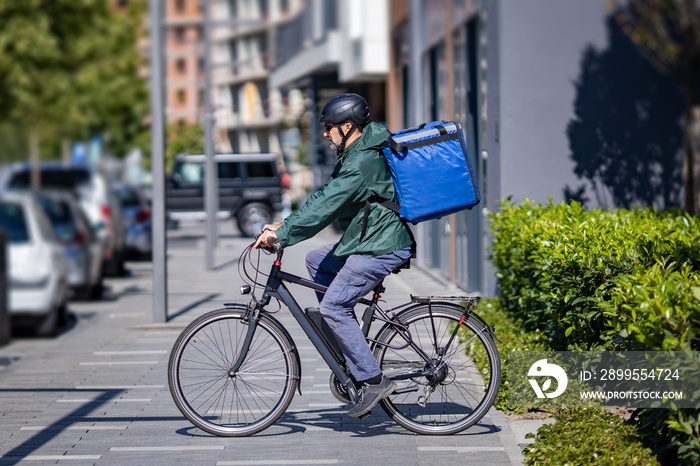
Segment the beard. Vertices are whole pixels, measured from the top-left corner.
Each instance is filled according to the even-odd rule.
[[[328,138],[330,148],[336,152],[338,152],[340,148],[341,142],[337,142],[332,139],[333,138]]]

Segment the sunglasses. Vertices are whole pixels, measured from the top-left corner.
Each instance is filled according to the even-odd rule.
[[[326,123],[325,122],[324,127],[325,132],[330,132],[331,129],[336,126],[340,126],[338,124],[330,123]]]

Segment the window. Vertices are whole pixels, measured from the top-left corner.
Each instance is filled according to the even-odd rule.
[[[240,178],[239,169],[239,164],[235,162],[218,162],[218,179],[233,179]]]
[[[29,241],[29,231],[26,222],[23,209],[20,205],[12,203],[2,203],[0,206],[0,228],[5,230],[11,243],[23,243]]]
[[[121,186],[114,190],[116,194],[120,201],[122,206],[131,207],[140,207],[141,203],[140,199],[136,192],[130,187],[126,186]]]
[[[175,41],[179,43],[183,43],[186,42],[186,28],[181,26],[174,28]]]
[[[176,61],[176,69],[179,74],[184,74],[186,71],[186,60],[183,58],[178,58]]]
[[[238,15],[237,0],[228,0],[228,5],[229,15],[232,19],[236,19]]]
[[[179,104],[184,104],[186,101],[186,90],[184,89],[178,89],[176,92],[176,102]]]
[[[185,162],[179,167],[178,174],[183,182],[192,183],[201,183],[202,179],[203,165],[197,162]]]
[[[231,101],[232,107],[232,112],[238,112],[239,110],[240,98],[239,100],[240,85],[236,85],[234,86],[230,86]]]
[[[273,165],[269,162],[249,162],[247,165],[249,178],[257,178],[274,177]]]

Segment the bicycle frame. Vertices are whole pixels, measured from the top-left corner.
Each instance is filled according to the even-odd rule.
[[[281,270],[283,250],[279,249],[267,281],[264,293],[259,301],[253,297],[254,307],[250,306],[249,327],[239,357],[228,373],[234,377],[246,358],[257,326],[259,315],[269,303],[273,297],[278,299],[287,306],[301,327],[331,370],[342,384],[347,387],[351,399],[356,400],[357,392],[354,382],[342,365],[342,361],[338,359],[287,288],[285,282],[299,285],[306,288],[325,293],[328,288],[310,280],[285,272]],[[402,336],[406,341],[406,345],[401,348],[411,346],[427,363],[432,358],[412,341],[411,335],[403,332],[404,326],[395,320],[388,319],[385,313],[377,306],[384,285],[380,282],[375,288],[372,299],[362,299],[358,302],[369,306],[362,316],[362,329],[364,336],[368,336],[371,322],[375,319],[375,311],[379,310],[382,315],[377,318],[401,331]],[[394,379],[407,379],[431,375],[441,367],[437,365],[424,370],[395,376]],[[470,315],[477,315],[470,311],[470,306],[466,305],[463,320]],[[457,333],[459,326],[456,326],[449,342],[451,343]],[[414,302],[410,302],[395,309],[407,306]],[[375,340],[368,339],[376,344],[383,344]],[[493,331],[485,325],[485,331]]]

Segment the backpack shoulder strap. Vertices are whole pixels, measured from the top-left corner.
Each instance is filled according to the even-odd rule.
[[[399,204],[387,199],[377,196],[370,196],[365,202],[362,226],[360,240],[361,242],[366,232],[367,224],[368,219],[371,207],[371,203],[376,203],[388,208],[393,211],[398,215],[400,208]],[[411,250],[411,258],[416,258],[416,242],[410,227],[404,219],[401,219],[402,223],[406,226],[407,230],[412,241]]]

